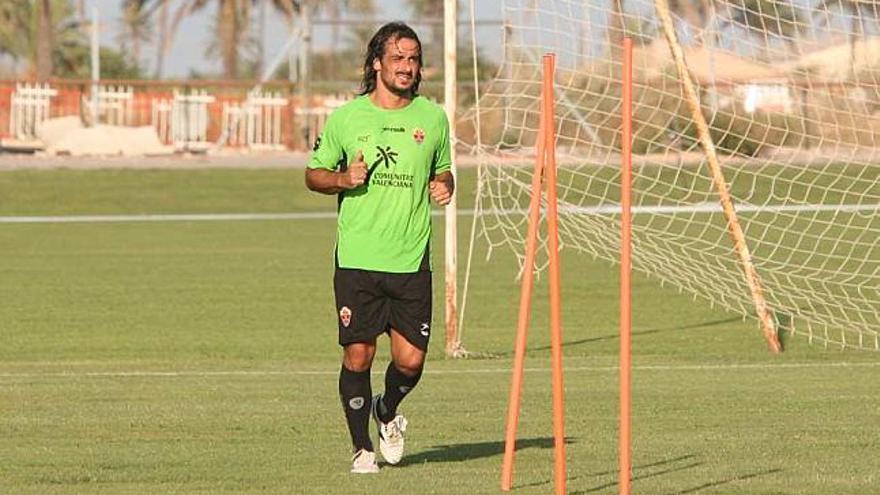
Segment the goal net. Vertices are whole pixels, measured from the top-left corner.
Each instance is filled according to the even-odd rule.
[[[767,0],[669,0],[672,27],[700,102],[695,108],[704,118],[768,307],[778,329],[821,345],[880,350],[880,85],[880,3],[857,1],[822,1],[810,3]],[[476,230],[492,249],[511,249],[523,263],[531,174],[540,114],[540,65],[543,52],[556,52],[556,137],[562,249],[573,249],[613,263],[619,260],[619,204],[621,43],[624,36],[634,39],[633,134],[633,268],[708,302],[752,318],[757,310],[719,202],[719,194],[666,36],[659,8],[668,0],[504,0],[503,60],[495,80],[482,86],[479,99],[459,125],[459,137],[479,159]],[[545,257],[537,262],[537,270],[547,265]]]

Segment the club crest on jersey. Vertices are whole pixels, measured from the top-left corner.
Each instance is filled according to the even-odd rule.
[[[343,326],[347,328],[349,325],[351,320],[352,312],[347,306],[343,306],[339,311],[340,320]]]
[[[424,142],[425,136],[425,132],[420,128],[416,128],[413,133],[413,138],[416,143],[420,145]]]

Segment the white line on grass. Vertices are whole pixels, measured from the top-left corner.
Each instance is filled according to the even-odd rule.
[[[0,378],[108,378],[143,377],[151,378],[198,377],[253,377],[276,376],[337,376],[339,370],[186,370],[184,371],[121,371],[91,372],[85,371],[0,373]],[[796,369],[847,368],[869,368],[880,367],[880,362],[841,362],[839,363],[793,363],[771,364],[729,364],[707,365],[655,365],[633,366],[634,371],[720,371],[743,370]],[[469,369],[432,369],[427,372],[433,375],[492,374],[508,374],[512,371],[508,368],[473,368]],[[574,366],[564,368],[566,372],[618,372],[618,366]],[[525,368],[524,372],[535,373],[551,373],[550,367]],[[385,372],[377,371],[373,374],[380,375]]]
[[[200,221],[298,220],[331,219],[338,215],[334,210],[320,212],[276,213],[247,213],[161,214],[99,215],[29,216],[0,216],[0,223],[16,223],[20,224],[39,223],[100,223]],[[767,206],[745,205],[737,205],[737,211],[743,213],[784,213],[807,212],[874,212],[880,210],[880,204],[849,204],[845,205],[771,205]],[[718,213],[722,211],[720,205],[713,203],[701,203],[689,206],[652,206],[636,207],[632,209],[633,214],[667,214]],[[560,207],[560,214],[593,215],[617,215],[620,211],[620,206],[612,204],[604,206]],[[527,210],[517,209],[484,209],[483,214],[505,215],[516,214],[526,214]],[[460,209],[457,214],[464,216],[474,215],[474,209]],[[441,210],[432,210],[435,217],[445,213]]]

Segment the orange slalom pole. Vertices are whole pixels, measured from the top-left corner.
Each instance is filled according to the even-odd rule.
[[[622,125],[621,151],[622,155],[621,184],[621,227],[620,268],[620,375],[619,394],[620,398],[619,437],[619,495],[630,495],[631,491],[632,464],[631,457],[631,255],[631,239],[632,221],[631,217],[632,169],[632,40],[626,37],[623,41],[623,50],[622,101],[621,105]]]
[[[555,118],[554,91],[555,55],[546,53],[543,57],[544,76],[543,97],[545,112],[545,149],[546,157],[548,242],[549,260],[549,284],[550,302],[552,389],[554,441],[554,474],[556,495],[564,495],[566,491],[566,469],[564,415],[564,392],[562,358],[561,287],[557,198],[557,182],[555,148]]]
[[[512,486],[516,436],[520,407],[523,377],[523,372],[532,297],[535,259],[537,249],[538,229],[540,218],[541,185],[545,166],[545,137],[546,130],[543,115],[546,110],[543,106],[540,120],[536,147],[537,155],[532,179],[529,220],[526,243],[526,250],[523,268],[513,368],[509,396],[504,455],[502,468],[501,489],[508,492]]]

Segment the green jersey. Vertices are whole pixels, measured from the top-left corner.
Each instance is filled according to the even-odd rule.
[[[315,146],[307,167],[343,171],[361,150],[369,173],[364,186],[340,192],[337,234],[337,261],[339,267],[396,273],[417,272],[431,238],[431,208],[428,190],[429,181],[436,175],[449,170],[451,166],[448,121],[442,108],[423,97],[417,97],[401,109],[384,109],[376,106],[368,96],[361,96],[332,112]]]

